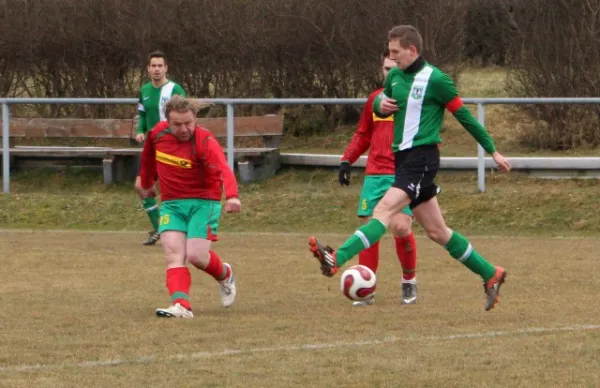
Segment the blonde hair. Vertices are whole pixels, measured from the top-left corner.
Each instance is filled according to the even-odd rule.
[[[415,27],[411,25],[400,25],[392,28],[388,33],[388,41],[398,40],[402,48],[407,49],[410,45],[415,46],[419,54],[422,52],[423,42],[421,35]]]
[[[173,95],[167,102],[165,105],[165,115],[168,119],[170,111],[174,111],[184,113],[190,111],[194,113],[194,116],[197,116],[198,112],[208,107],[214,106],[213,102],[207,101],[201,102],[195,99],[189,98],[184,97],[180,95]]]
[[[165,116],[169,119],[170,112],[175,111],[180,113],[191,112],[193,113],[195,117],[200,109],[200,105],[197,101],[192,99],[186,98],[180,95],[173,95],[167,102],[165,105]]]

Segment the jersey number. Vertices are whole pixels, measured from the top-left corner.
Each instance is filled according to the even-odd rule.
[[[170,220],[170,218],[168,214],[167,214],[160,216],[160,219],[159,224],[161,225],[165,225],[169,224]]]

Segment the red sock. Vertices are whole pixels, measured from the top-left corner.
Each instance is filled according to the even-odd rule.
[[[416,242],[412,231],[408,236],[404,237],[395,237],[396,250],[400,263],[402,267],[403,275],[403,280],[411,280],[415,278],[416,260]]]
[[[214,251],[210,250],[209,253],[209,261],[208,266],[203,270],[208,274],[214,278],[215,280],[220,281],[226,279],[230,276],[230,266],[224,266],[221,260],[218,255]]]
[[[359,253],[359,264],[366,266],[372,270],[375,274],[377,271],[379,259],[379,241]]]
[[[189,292],[191,284],[191,275],[189,269],[186,267],[177,267],[175,268],[168,268],[166,272],[166,284],[173,304],[180,303],[182,307],[191,310],[191,305],[189,299]]]

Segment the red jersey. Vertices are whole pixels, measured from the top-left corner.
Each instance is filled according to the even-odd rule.
[[[222,148],[211,132],[197,125],[191,140],[183,142],[171,133],[168,122],[162,120],[149,132],[145,142],[142,155],[140,176],[142,187],[146,189],[152,187],[158,177],[162,201],[189,198],[194,198],[221,201],[224,189],[226,199],[238,197],[238,191],[236,179],[228,165]]]
[[[350,143],[342,156],[342,161],[347,161],[354,164],[362,154],[369,150],[365,172],[366,175],[394,175],[395,169],[394,156],[392,150],[392,146],[394,139],[394,125],[393,116],[384,119],[378,117],[374,114],[372,109],[373,101],[377,95],[383,91],[383,88],[375,91],[370,95],[362,113],[358,127]]]

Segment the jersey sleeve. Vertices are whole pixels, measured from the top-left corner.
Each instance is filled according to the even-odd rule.
[[[393,94],[392,79],[395,73],[399,71],[395,66],[389,73],[384,84],[384,90],[375,97],[371,105],[372,111],[375,115],[381,118],[385,118],[390,116],[392,114],[385,115],[381,113],[379,108],[382,99],[387,97],[388,98],[392,98]]]
[[[443,106],[451,112],[459,122],[484,149],[490,154],[497,151],[493,140],[487,131],[473,116],[464,104],[452,79],[446,74],[441,71],[441,76],[433,78],[433,85],[434,99],[438,104]]]
[[[141,184],[144,189],[148,189],[154,185],[157,171],[156,170],[156,154],[155,147],[154,132],[149,132],[148,137],[144,143],[144,145],[141,157],[141,164],[139,174],[141,180]]]
[[[142,93],[140,92],[137,106],[138,114],[138,123],[136,133],[139,134],[144,134],[146,131],[146,114],[145,109],[143,105]]]
[[[184,97],[186,97],[186,93],[182,86],[176,83],[173,89],[172,94],[173,95],[180,95]]]
[[[361,155],[365,153],[370,147],[372,138],[373,122],[373,101],[377,95],[371,95],[364,106],[357,129],[344,153],[342,157],[342,162],[348,162],[351,164],[355,163]]]
[[[206,156],[205,167],[211,174],[220,177],[225,195],[226,199],[235,198],[239,198],[239,195],[237,181],[233,172],[228,165],[223,149],[216,139],[212,135],[203,141]]]

